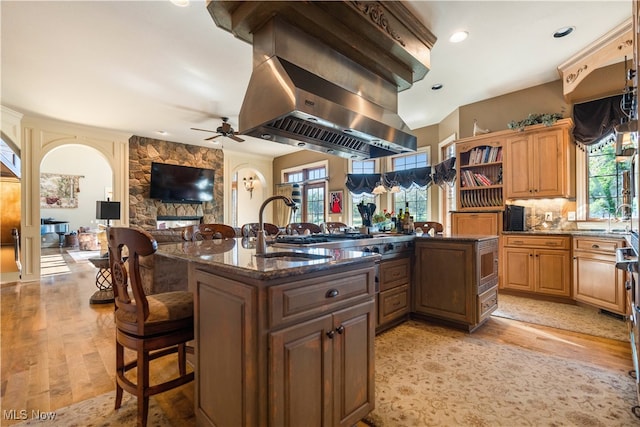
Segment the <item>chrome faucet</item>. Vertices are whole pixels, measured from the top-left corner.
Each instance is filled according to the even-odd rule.
[[[275,200],[282,199],[285,203],[285,204],[295,210],[297,207],[296,203],[289,198],[285,196],[280,195],[276,195],[268,198],[263,202],[259,210],[259,228],[257,232],[256,249],[256,254],[264,254],[266,251],[266,234],[264,230],[263,212],[267,204]]]
[[[622,220],[627,221],[625,220],[630,220],[631,217],[632,207],[630,204],[623,203],[618,206],[615,211],[614,216],[617,220],[618,214],[621,208],[625,208],[624,212],[623,210],[623,215],[621,219]]]

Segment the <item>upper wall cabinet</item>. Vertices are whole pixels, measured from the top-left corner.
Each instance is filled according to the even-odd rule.
[[[536,125],[528,127],[523,131],[514,134],[505,138],[505,160],[504,164],[505,172],[505,198],[510,199],[518,199],[568,197],[572,196],[570,172],[570,137],[569,132],[572,125],[571,119],[562,119],[552,126]]]

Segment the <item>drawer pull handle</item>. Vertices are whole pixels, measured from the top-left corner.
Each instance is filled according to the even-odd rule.
[[[524,242],[522,241],[514,241],[511,243],[516,244],[524,244]]]
[[[326,298],[334,298],[338,296],[339,295],[339,291],[336,289],[330,289],[326,294]]]
[[[594,249],[598,249],[600,246],[596,244],[593,244],[592,247]]]
[[[326,334],[329,339],[333,339],[334,335],[335,335],[335,331],[333,330],[329,330],[331,331],[326,332]]]
[[[557,246],[560,244],[557,242],[545,242],[545,245],[550,246]]]
[[[340,333],[338,334],[343,334],[343,333],[345,329],[343,325],[340,325],[337,329],[336,327],[336,332]]]

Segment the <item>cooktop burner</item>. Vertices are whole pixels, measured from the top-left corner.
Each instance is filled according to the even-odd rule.
[[[358,234],[355,233],[351,234],[324,234],[302,235],[295,235],[277,236],[276,240],[278,243],[297,244],[304,244],[321,243],[339,240],[355,240],[371,238],[374,236],[367,234]]]

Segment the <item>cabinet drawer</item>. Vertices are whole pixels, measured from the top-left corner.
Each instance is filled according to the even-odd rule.
[[[410,279],[410,258],[403,258],[401,259],[391,260],[382,262],[379,266],[380,291],[388,290],[409,283]]]
[[[570,238],[567,236],[539,236],[517,235],[504,235],[504,246],[517,247],[539,248],[556,249],[570,249]]]
[[[352,303],[356,299],[368,296],[373,297],[375,293],[374,282],[375,269],[370,268],[309,279],[283,285],[276,285],[269,288],[268,293],[270,311],[270,326],[274,327],[288,322],[300,320],[332,311]]]
[[[378,324],[381,325],[403,316],[409,313],[409,286],[406,284],[387,291],[379,293],[378,316]]]
[[[488,290],[478,296],[477,308],[478,316],[478,323],[490,316],[493,311],[497,308],[498,304],[498,287],[496,286]]]
[[[573,240],[573,250],[595,252],[609,254],[615,256],[616,249],[625,246],[625,240],[618,240],[597,238],[579,237],[575,237]]]

